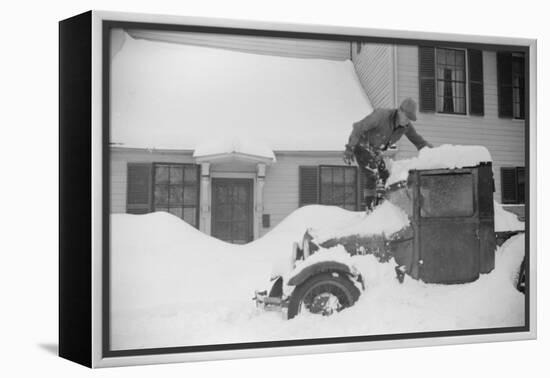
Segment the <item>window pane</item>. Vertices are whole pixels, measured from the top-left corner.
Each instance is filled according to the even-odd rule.
[[[345,186],[345,195],[344,200],[346,205],[349,204],[355,205],[356,197],[356,195],[355,186],[349,184]]]
[[[156,206],[155,211],[160,212],[168,212],[168,208],[164,207],[157,207]]]
[[[155,187],[154,196],[154,200],[155,204],[162,205],[167,205],[169,202],[169,193],[168,186],[166,185],[156,185]]]
[[[197,168],[195,167],[185,167],[184,174],[184,179],[185,183],[196,183],[197,181]]]
[[[439,80],[443,80],[444,78],[444,73],[445,71],[444,66],[438,66],[437,69],[437,79]]]
[[[439,112],[443,112],[443,108],[444,98],[442,96],[438,96],[437,101],[437,111]]]
[[[455,111],[458,113],[466,114],[465,102],[465,98],[456,98],[455,101]]]
[[[180,207],[171,207],[170,209],[169,207],[169,212],[174,215],[180,218],[182,218],[182,208]]]
[[[331,204],[332,202],[332,197],[333,193],[331,184],[322,184],[321,187],[321,196],[320,200],[321,204]]]
[[[332,169],[329,167],[321,167],[320,171],[321,181],[322,184],[330,183],[331,185],[332,181]]]
[[[345,172],[344,168],[332,168],[333,172],[333,183],[336,185],[343,185],[344,183],[344,172]]]
[[[345,180],[346,184],[353,185],[355,184],[356,178],[356,170],[353,168],[346,168],[345,171]]]
[[[183,203],[186,205],[193,205],[197,204],[197,191],[196,187],[190,186],[192,187],[186,186],[183,190]]]
[[[463,70],[457,69],[459,70],[454,70],[454,80],[463,82],[465,81],[464,74],[464,70]]]
[[[181,205],[183,202],[183,186],[179,185],[173,185],[171,186],[170,187],[170,196],[169,200],[171,205]]]
[[[455,65],[455,51],[453,50],[446,50],[446,64],[449,65]]]
[[[437,49],[437,63],[441,65],[445,65],[446,63],[446,57],[445,50],[441,49]]]
[[[183,181],[183,167],[181,166],[171,166],[170,169],[170,183],[173,184],[181,184]]]
[[[459,98],[464,98],[465,96],[465,87],[464,83],[455,83],[455,91],[454,96],[461,97]]]
[[[354,210],[356,209],[357,193],[357,182],[356,169],[352,167],[320,167],[321,177],[320,200],[321,204],[338,206]]]
[[[170,170],[169,166],[163,165],[159,165],[155,166],[155,183],[160,184],[165,184],[169,182],[169,176]]]
[[[456,64],[458,68],[463,68],[465,65],[465,52],[463,51],[456,51]]]
[[[427,217],[464,216],[469,216],[473,215],[473,179],[471,174],[449,174],[447,175],[425,175],[421,177],[421,186],[420,190],[421,200],[421,217]]]
[[[335,185],[333,188],[333,194],[332,203],[330,204],[342,206],[344,203],[344,185]]]
[[[187,207],[183,209],[183,219],[188,223],[194,226],[196,226],[196,208],[192,207]]]

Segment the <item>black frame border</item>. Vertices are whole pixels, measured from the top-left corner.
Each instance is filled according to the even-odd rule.
[[[526,222],[525,227],[525,266],[530,267],[530,252],[529,248],[530,230],[530,113],[531,109],[530,104],[530,46],[498,44],[500,43],[479,43],[367,36],[363,35],[305,32],[229,27],[186,25],[112,20],[104,19],[101,26],[102,44],[102,175],[103,180],[102,227],[102,354],[102,358],[201,352],[289,347],[314,345],[414,339],[530,332],[530,271],[526,268],[525,313],[525,325],[521,327],[507,327],[393,334],[274,341],[153,348],[118,350],[110,350],[110,282],[109,278],[110,268],[109,250],[110,246],[110,118],[110,37],[112,28],[117,28],[226,34],[270,37],[357,42],[383,43],[404,45],[441,46],[471,48],[486,50],[525,52],[525,77],[527,78],[525,88],[525,105],[527,110],[525,116],[525,161],[527,185],[525,207]]]

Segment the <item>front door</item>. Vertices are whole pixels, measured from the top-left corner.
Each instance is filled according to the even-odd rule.
[[[253,225],[252,221],[253,215],[253,179],[218,178],[212,178],[212,236],[231,243],[242,244],[249,242],[253,239]]]

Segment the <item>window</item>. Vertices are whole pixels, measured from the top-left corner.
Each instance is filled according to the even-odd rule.
[[[525,204],[525,167],[501,167],[501,196],[503,204]]]
[[[421,175],[421,182],[420,190],[421,202],[421,217],[427,217],[472,216],[474,212],[474,201],[473,178],[470,173],[465,173],[461,174]]]
[[[144,163],[128,163],[127,174],[127,212],[134,214],[143,214],[155,211],[164,211],[169,212],[181,218],[192,225],[198,228],[199,186],[199,166],[192,164]]]
[[[453,114],[466,114],[484,116],[484,89],[483,66],[483,51],[474,49],[453,49],[441,47],[436,48],[431,46],[420,46],[418,51],[419,57],[419,111],[424,112],[433,112]],[[467,109],[467,92],[469,99],[469,109]],[[468,63],[465,62],[468,57]]]
[[[359,183],[358,171],[356,167],[342,166],[299,166],[299,206],[314,204],[319,204],[339,206],[346,209],[354,211],[359,210],[360,206],[359,200],[360,186],[364,185],[363,180]]]
[[[154,211],[165,211],[173,214],[183,219],[193,226],[197,226],[198,214],[198,168],[194,165],[172,164],[154,164],[154,185],[153,196],[154,194],[153,207]]]
[[[436,48],[436,75],[437,111],[443,113],[466,114],[466,96],[465,51],[461,50]]]
[[[513,117],[517,119],[524,119],[524,101],[525,83],[524,64],[524,60],[523,56],[513,55],[512,60],[512,71],[513,109]]]
[[[341,207],[345,209],[355,211],[357,208],[357,169],[354,167],[332,166],[320,166],[320,203],[326,205],[332,205]]]
[[[525,119],[525,58],[523,53],[500,52],[497,55],[498,87],[498,92],[499,116],[506,118]]]

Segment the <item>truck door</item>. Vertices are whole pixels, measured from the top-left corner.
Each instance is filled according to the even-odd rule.
[[[420,172],[416,213],[418,227],[419,269],[420,277],[423,281],[433,283],[460,283],[473,281],[479,277],[480,267],[479,221],[476,204],[477,198],[476,183],[477,177],[472,170],[437,170]]]

